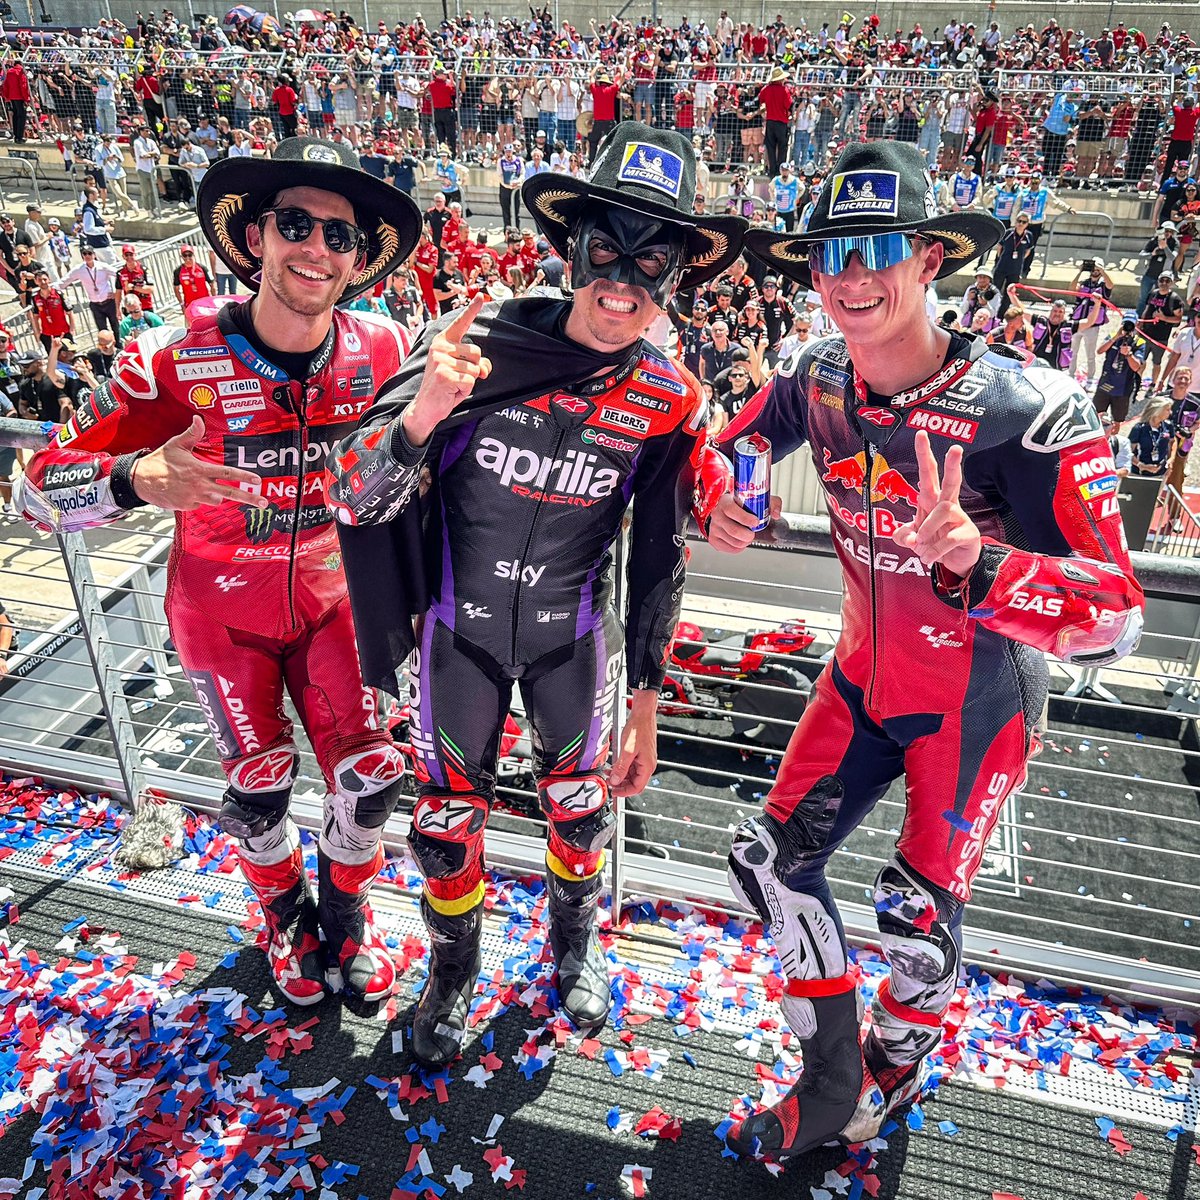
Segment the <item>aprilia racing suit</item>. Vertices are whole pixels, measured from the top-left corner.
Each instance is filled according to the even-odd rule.
[[[596,876],[614,825],[602,768],[607,760],[623,645],[630,687],[658,689],[681,601],[684,573],[684,526],[705,411],[697,381],[646,343],[638,343],[620,366],[576,390],[549,392],[439,432],[419,451],[408,444],[399,421],[365,424],[337,448],[327,498],[338,519],[352,525],[388,521],[414,499],[423,467],[432,479],[426,540],[432,598],[411,663],[411,731],[420,791],[409,840],[435,904],[459,905],[481,894],[483,833],[491,800],[499,739],[515,680],[520,686],[533,733],[540,802],[549,824],[551,870],[573,880]],[[631,499],[635,502],[628,570],[627,631],[611,605],[612,548]]]
[[[299,859],[298,840],[285,814],[298,763],[292,727],[282,707],[285,686],[301,715],[329,791],[320,846],[339,886],[375,876],[382,826],[398,799],[403,761],[378,719],[374,694],[361,685],[350,608],[336,534],[321,491],[325,459],[336,439],[350,432],[381,380],[393,374],[407,350],[406,334],[391,322],[335,312],[329,335],[313,356],[307,380],[295,380],[261,354],[242,332],[248,316],[231,306],[196,320],[190,330],[165,326],[148,331],[121,351],[111,377],[85,398],[52,443],[32,457],[20,498],[26,518],[43,528],[77,530],[111,523],[142,504],[130,481],[138,457],[186,430],[198,413],[205,425],[196,456],[254,472],[271,504],[265,509],[229,502],[177,513],[164,603],[172,638],[211,732],[228,781],[221,825],[241,839],[243,867],[252,884],[254,872]]]
[[[1071,378],[1009,350],[954,336],[944,365],[931,379],[895,397],[876,397],[857,377],[840,336],[799,350],[721,435],[722,449],[753,430],[769,438],[777,461],[807,442],[824,487],[844,583],[841,637],[784,756],[763,816],[744,822],[736,832],[730,861],[733,886],[768,919],[788,980],[785,1009],[799,1036],[813,1033],[822,998],[851,987],[841,926],[825,874],[826,862],[901,774],[906,776],[908,803],[896,853],[877,875],[875,898],[882,945],[893,971],[878,993],[865,1061],[892,1101],[911,1098],[918,1062],[938,1043],[942,1016],[957,986],[961,912],[1002,805],[1024,782],[1049,684],[1044,652],[1080,666],[1110,662],[1133,649],[1141,630],[1144,597],[1131,571],[1116,495],[1118,486],[1112,455],[1091,405]],[[925,568],[916,553],[892,540],[897,526],[912,519],[919,494],[915,436],[925,429],[940,467],[955,444],[964,450],[961,504],[983,534],[982,558],[962,582]],[[701,473],[702,516],[723,485]],[[871,1123],[852,1132],[870,1137]]]

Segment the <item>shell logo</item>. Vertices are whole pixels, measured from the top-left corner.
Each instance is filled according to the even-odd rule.
[[[214,388],[206,384],[197,384],[191,388],[188,394],[189,402],[196,408],[201,410],[210,408],[215,404],[217,397]]]

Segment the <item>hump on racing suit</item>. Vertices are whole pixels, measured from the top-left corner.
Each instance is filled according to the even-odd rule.
[[[946,362],[930,379],[893,397],[875,397],[857,377],[842,337],[829,338],[798,350],[723,432],[717,449],[728,453],[735,438],[754,430],[770,439],[777,461],[808,441],[829,508],[833,538],[847,580],[838,661],[850,681],[866,690],[870,707],[886,717],[920,711],[955,712],[967,694],[967,680],[989,669],[1012,675],[1021,646],[1036,648],[1067,662],[1091,665],[1113,661],[1134,649],[1142,629],[1144,597],[1132,571],[1117,499],[1118,476],[1094,409],[1073,379],[1016,351],[953,335]],[[897,526],[912,519],[917,501],[916,433],[926,431],[940,467],[954,444],[964,450],[961,504],[984,536],[981,559],[965,579],[951,578],[938,566],[931,572],[893,537]],[[698,482],[698,516],[705,518],[730,480],[710,456]],[[938,672],[930,671],[930,649],[936,651]],[[918,677],[929,686],[911,688]]]

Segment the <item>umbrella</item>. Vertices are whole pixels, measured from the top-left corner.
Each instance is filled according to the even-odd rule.
[[[321,13],[311,8],[305,8],[297,11],[293,14],[287,14],[292,21],[299,23],[323,23],[325,19]]]
[[[262,33],[281,33],[281,24],[274,16],[261,12],[254,12],[246,23],[252,31]]]
[[[249,5],[242,4],[234,7],[225,15],[223,24],[231,26],[236,25],[248,21],[257,14],[257,10]]]

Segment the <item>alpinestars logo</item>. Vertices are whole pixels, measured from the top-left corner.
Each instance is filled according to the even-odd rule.
[[[434,797],[430,797],[419,804],[415,817],[415,824],[421,831],[432,834],[446,835],[459,826],[469,822],[474,816],[477,810],[475,805],[467,801]]]
[[[933,625],[922,626],[920,632],[934,649],[947,648],[960,648],[965,644],[962,640],[955,637],[953,633],[945,631],[936,631]]]

